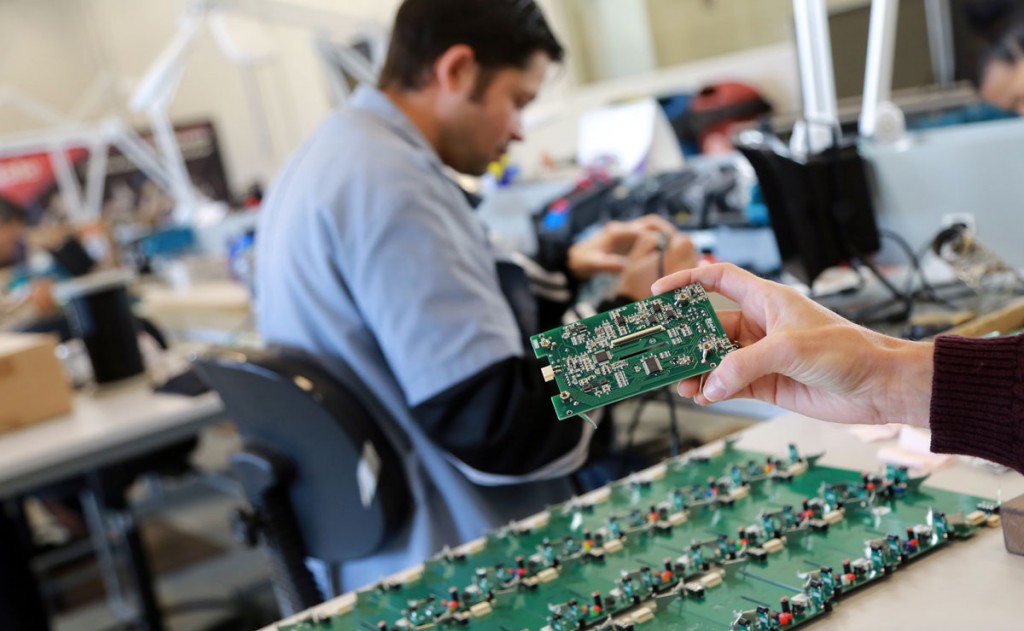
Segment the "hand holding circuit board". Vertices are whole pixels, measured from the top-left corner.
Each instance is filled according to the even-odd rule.
[[[723,356],[736,347],[726,335],[702,286],[696,283],[532,336],[531,342],[537,357],[547,357],[549,365],[544,368],[545,381],[556,381],[560,393],[552,398],[558,419],[563,420],[630,397],[708,372],[717,366]]]

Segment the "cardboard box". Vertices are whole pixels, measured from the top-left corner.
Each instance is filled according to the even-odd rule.
[[[994,312],[976,318],[943,333],[968,337],[982,337],[989,334],[996,333],[1000,335],[1005,335],[1024,328],[1024,300],[1019,300]]]
[[[32,424],[70,411],[72,406],[72,391],[62,366],[55,354],[56,339],[47,335],[23,334],[0,334],[0,432]]]

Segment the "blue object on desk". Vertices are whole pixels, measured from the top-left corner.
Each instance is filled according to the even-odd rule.
[[[174,257],[191,251],[196,246],[196,238],[193,229],[189,227],[173,227],[158,230],[143,238],[139,242],[139,251],[141,255],[148,258],[157,257]]]

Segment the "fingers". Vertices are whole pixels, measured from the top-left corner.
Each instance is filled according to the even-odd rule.
[[[698,281],[709,291],[719,293],[744,307],[762,293],[768,291],[767,282],[748,272],[732,264],[720,263],[677,272],[656,281],[652,287],[652,294],[664,293]]]
[[[649,231],[638,235],[629,251],[629,258],[632,260],[640,259],[650,255],[660,249],[663,245],[664,233]]]
[[[697,260],[697,252],[695,246],[688,236],[682,233],[676,233],[671,239],[665,252],[665,272],[672,272],[690,268],[696,266]]]
[[[639,228],[663,233],[667,235],[671,235],[678,232],[675,226],[662,216],[653,214],[648,214],[632,220],[629,224]]]
[[[767,375],[776,374],[785,375],[790,367],[792,356],[792,345],[788,336],[778,335],[765,338],[746,347],[734,351],[725,356],[719,366],[706,376],[700,395],[708,402],[716,402],[731,398],[747,390],[753,382]]]
[[[618,274],[623,272],[627,266],[629,260],[625,256],[613,253],[598,251],[589,251],[587,254],[586,267],[590,275],[601,273],[605,273]]]

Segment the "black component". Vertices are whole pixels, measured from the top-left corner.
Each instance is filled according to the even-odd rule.
[[[605,558],[605,554],[603,550],[599,549],[594,549],[589,552],[588,555],[592,560],[597,561],[603,561]]]
[[[646,358],[642,361],[645,373],[648,376],[662,372],[662,366],[658,358],[653,356]]]
[[[810,519],[809,524],[814,531],[823,533],[827,533],[829,529],[829,524],[823,520],[816,519],[811,521]]]
[[[736,147],[750,162],[756,172],[766,204],[784,268],[809,286],[825,269],[853,259],[863,259],[881,248],[875,217],[868,173],[854,139],[835,139],[833,146],[820,153],[809,155],[803,160],[796,160],[779,140],[766,136],[752,143],[737,143]]]
[[[671,534],[673,527],[671,523],[662,521],[658,521],[654,526],[655,533],[662,534]]]
[[[780,597],[780,603],[781,611],[784,613],[790,613],[790,605],[788,597]]]
[[[599,350],[595,355],[595,360],[599,363],[604,363],[610,361],[612,357],[610,352],[606,350]]]
[[[761,562],[766,562],[768,554],[764,549],[758,548],[748,548],[747,552],[747,556],[754,560]]]
[[[844,560],[843,563],[843,571],[844,575],[852,574],[853,572],[851,565],[851,562],[848,560]]]
[[[687,584],[685,588],[688,595],[697,598],[703,598],[705,594],[705,590],[703,586],[699,584],[694,583],[692,584]]]

